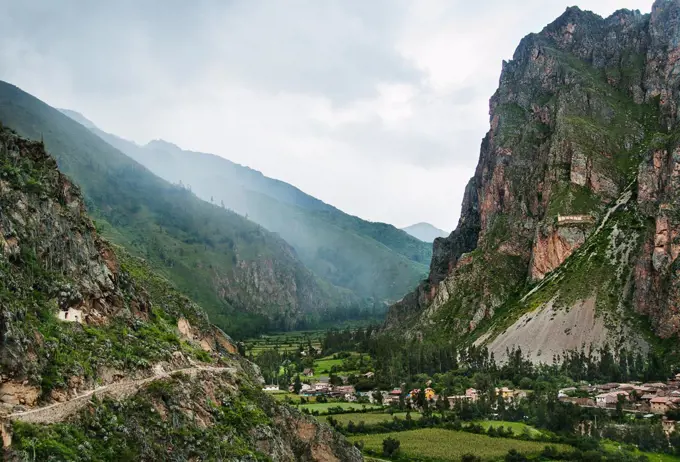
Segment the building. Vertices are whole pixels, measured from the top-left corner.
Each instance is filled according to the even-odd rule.
[[[504,401],[510,402],[521,399],[526,397],[526,392],[521,390],[517,390],[511,389],[507,387],[500,388],[495,389],[497,396],[502,397]]]
[[[458,402],[476,402],[478,398],[478,391],[473,388],[467,388],[465,395],[458,395],[448,396],[447,399],[449,402],[449,406],[452,407]]]
[[[657,414],[665,414],[668,410],[675,409],[676,407],[675,399],[670,397],[664,397],[658,396],[650,400],[651,412]]]
[[[280,391],[279,390],[279,386],[277,385],[264,385],[266,386],[262,389],[266,392]]]
[[[619,400],[619,396],[623,396],[627,400],[629,396],[628,392],[624,391],[611,391],[613,392],[604,393],[600,394],[595,397],[596,401],[596,405],[599,407],[615,407]]]
[[[303,371],[303,375],[307,377],[312,377],[314,374],[314,369],[309,368],[305,368]]]
[[[374,377],[375,373],[370,371],[368,372],[362,375],[362,376],[368,379],[370,379]]]
[[[83,315],[82,311],[74,308],[70,308],[67,310],[60,310],[57,314],[58,319],[68,322],[77,322],[82,324],[84,319],[83,320]]]
[[[676,428],[677,421],[668,419],[664,417],[662,420],[662,425],[664,432],[668,435],[671,433],[675,432]]]
[[[569,396],[569,394],[577,391],[576,387],[567,387],[569,388],[560,389],[558,392],[558,399],[561,398],[565,398],[565,397]]]

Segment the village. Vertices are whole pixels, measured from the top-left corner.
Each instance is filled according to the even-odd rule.
[[[623,412],[644,414],[643,418],[650,418],[656,415],[661,416],[664,429],[667,433],[674,432],[677,420],[665,417],[671,411],[680,410],[680,373],[665,382],[642,383],[638,382],[625,383],[587,384],[559,389],[557,397],[561,401],[583,407],[611,409],[619,409]],[[418,410],[418,395],[422,392],[426,402],[441,409],[440,399],[447,408],[452,408],[458,403],[475,403],[481,398],[481,392],[474,388],[468,388],[462,395],[440,396],[429,385],[422,390],[418,388],[407,390],[402,389],[357,391],[354,385],[347,383],[348,377],[340,376],[336,378],[336,384],[331,383],[330,376],[322,376],[315,378],[314,369],[308,368],[303,371],[304,381],[300,383],[296,394],[295,385],[288,386],[288,392],[308,400],[312,399],[318,402],[327,402],[331,400],[348,403],[366,403],[383,407],[402,406]],[[494,395],[508,404],[526,398],[531,391],[498,386]],[[268,392],[280,392],[279,386],[267,385],[263,389]],[[375,372],[366,372],[360,376],[366,379],[373,379]]]

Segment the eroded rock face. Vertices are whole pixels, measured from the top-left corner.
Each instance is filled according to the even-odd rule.
[[[680,147],[669,133],[680,129],[678,106],[680,99],[680,0],[657,0],[650,16],[622,9],[606,19],[572,7],[540,33],[524,37],[510,62],[504,62],[498,89],[490,101],[490,129],[482,143],[478,166],[466,189],[459,225],[447,239],[436,239],[429,278],[390,310],[385,327],[413,334],[444,328],[455,336],[473,331],[481,320],[493,317],[494,309],[508,301],[508,294],[530,290],[527,285],[562,267],[566,259],[585,244],[619,198],[630,190],[638,201],[625,206],[629,219],[620,219],[613,237],[637,234],[645,216],[654,226],[638,244],[627,243],[625,258],[607,257],[616,277],[630,277],[629,282],[617,281],[618,299],[632,301],[633,309],[650,317],[656,334],[665,337],[680,333],[678,287],[680,216]],[[591,216],[593,222],[557,224],[557,216]],[[582,302],[595,295],[601,287],[585,287],[578,296]],[[632,259],[633,272],[615,266]]]
[[[530,276],[532,280],[540,280],[548,273],[562,264],[586,239],[586,231],[579,227],[568,226],[555,229],[550,229],[545,236],[540,230],[537,230],[537,235],[535,239],[532,254]]]

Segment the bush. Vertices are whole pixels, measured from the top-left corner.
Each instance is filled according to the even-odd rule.
[[[482,460],[480,457],[473,454],[467,453],[462,456],[461,461],[462,462],[481,462]]]
[[[393,457],[397,455],[399,451],[400,445],[400,441],[394,438],[389,437],[384,439],[382,444],[383,450],[383,456],[388,457]]]
[[[528,460],[525,456],[514,449],[510,449],[504,458],[505,462],[527,462]]]

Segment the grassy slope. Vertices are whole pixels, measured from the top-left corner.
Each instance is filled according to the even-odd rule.
[[[268,307],[248,305],[219,296],[215,280],[228,278],[238,261],[270,259],[289,267],[296,277],[299,291],[307,289],[319,296],[307,305],[341,303],[348,295],[314,277],[291,253],[286,243],[276,236],[238,215],[204,202],[185,190],[169,184],[100,139],[80,124],[15,87],[2,82],[0,86],[0,121],[28,138],[37,139],[43,138],[50,153],[57,159],[60,169],[76,181],[84,191],[90,212],[95,218],[102,234],[125,247],[135,254],[146,258],[182,291],[203,306],[217,325],[234,334],[247,334],[252,327],[265,322]],[[243,287],[238,287],[242,294],[247,298]]]

